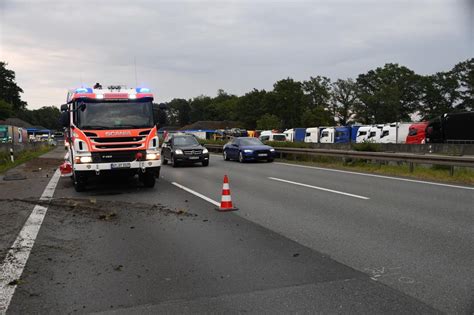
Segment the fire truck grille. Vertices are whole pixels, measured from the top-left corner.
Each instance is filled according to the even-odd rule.
[[[92,138],[93,141],[97,143],[103,143],[122,142],[136,142],[141,141],[146,137],[138,136],[136,137],[122,137],[104,138]]]
[[[116,145],[96,145],[96,148],[101,149],[109,149],[126,148],[137,148],[141,146],[143,144],[118,144]]]
[[[135,159],[136,154],[140,152],[141,153],[145,156],[146,155],[146,151],[112,151],[110,152],[94,152],[92,153],[92,157],[93,163],[97,163],[118,162],[130,162],[135,160],[136,158]]]

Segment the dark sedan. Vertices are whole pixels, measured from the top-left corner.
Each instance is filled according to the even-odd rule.
[[[256,138],[246,137],[239,137],[235,138],[223,147],[223,156],[225,160],[230,160],[232,159],[240,161],[238,162],[253,161],[264,160],[268,162],[272,162],[275,157],[275,149],[270,146],[263,144],[260,140]]]

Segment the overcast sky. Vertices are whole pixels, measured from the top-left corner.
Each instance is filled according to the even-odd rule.
[[[474,0],[351,0],[273,1],[257,0],[235,1],[159,1],[155,0],[99,1],[42,1],[0,0],[0,60],[8,62],[8,67],[16,72],[17,82],[25,92],[22,97],[31,109],[47,105],[59,105],[65,101],[66,90],[83,85],[90,86],[94,83],[136,85],[134,60],[136,60],[137,85],[153,88],[157,102],[167,101],[176,97],[189,98],[203,94],[213,96],[219,88],[239,96],[254,88],[270,90],[274,82],[288,76],[298,80],[307,80],[310,76],[325,75],[332,79],[352,77],[389,62],[402,64],[423,75],[449,69],[456,63],[474,56]]]

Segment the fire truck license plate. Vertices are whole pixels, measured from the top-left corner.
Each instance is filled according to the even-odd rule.
[[[111,168],[114,169],[130,168],[131,167],[131,163],[126,162],[124,163],[111,163]]]

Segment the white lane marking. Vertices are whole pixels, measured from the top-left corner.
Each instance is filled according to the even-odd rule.
[[[16,288],[17,284],[9,284],[19,280],[21,276],[35,242],[37,236],[48,208],[41,205],[36,205],[28,218],[6,256],[0,267],[0,314],[5,314],[8,308]],[[56,170],[40,198],[41,201],[49,201],[51,200],[60,177],[60,171]]]
[[[381,175],[361,173],[357,172],[340,170],[334,169],[317,167],[301,165],[292,164],[279,162],[275,162],[275,164],[290,166],[304,168],[314,169],[328,171],[344,173],[357,175],[373,177],[389,179],[418,183],[440,186],[470,190],[474,190],[474,187],[463,186],[447,184],[431,182],[418,180],[408,179]]]
[[[282,182],[291,184],[305,187],[320,190],[334,193],[348,196],[352,197],[366,200],[370,199],[370,198],[358,195],[343,192],[335,190],[325,188],[306,184],[277,178],[272,177],[268,177],[269,179]]]
[[[179,184],[175,182],[172,182],[172,184],[194,195],[218,207],[220,207],[220,203],[209,198],[191,189]]]

